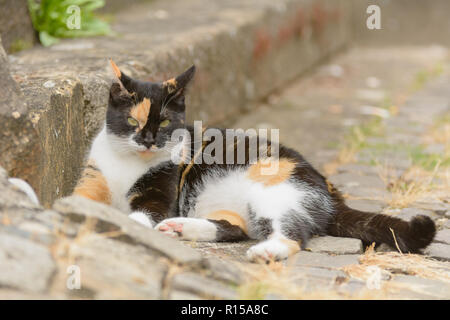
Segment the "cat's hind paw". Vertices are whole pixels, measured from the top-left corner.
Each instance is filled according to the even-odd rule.
[[[264,262],[285,260],[286,259],[293,254],[299,251],[299,247],[298,243],[292,240],[276,238],[272,238],[264,241],[255,245],[251,247],[247,250],[247,257],[250,261],[259,262]]]
[[[155,229],[171,237],[185,240],[208,241],[214,241],[216,238],[216,234],[217,228],[214,224],[207,220],[198,218],[187,218],[179,217],[177,218],[172,218],[164,220],[157,225],[156,225]]]

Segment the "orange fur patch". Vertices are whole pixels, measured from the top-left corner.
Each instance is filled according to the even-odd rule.
[[[280,239],[280,241],[284,243],[288,248],[289,252],[289,256],[290,256],[300,251],[300,246],[299,242],[293,240],[287,239]]]
[[[216,220],[225,220],[229,222],[230,224],[238,226],[246,233],[247,233],[247,228],[245,220],[237,213],[232,211],[226,210],[218,210],[207,215],[206,217],[207,219]]]
[[[88,164],[83,171],[82,176],[80,180],[74,190],[73,194],[81,196],[89,199],[107,204],[111,204],[111,194],[105,178],[100,171],[91,167],[95,167],[95,163],[93,160],[89,160]]]
[[[164,86],[168,87],[168,92],[169,94],[173,92],[176,88],[177,86],[177,82],[175,78],[172,78],[164,82],[163,83]]]
[[[281,159],[279,160],[274,160],[263,162],[260,160],[255,164],[249,167],[247,177],[253,181],[262,183],[266,186],[270,186],[279,184],[287,180],[291,175],[296,165],[297,164],[288,159]]]
[[[116,76],[116,77],[120,79],[121,75],[121,72],[117,65],[116,65],[112,59],[110,59],[110,63],[114,73]]]
[[[151,106],[151,102],[148,98],[144,98],[142,102],[133,107],[132,108],[130,112],[131,117],[132,117],[139,122],[139,128],[142,129],[145,125],[147,121]]]
[[[334,193],[335,191],[335,189],[333,185],[327,180],[326,181],[328,189],[328,190],[330,193]]]

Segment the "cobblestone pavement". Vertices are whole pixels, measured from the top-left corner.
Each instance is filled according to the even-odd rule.
[[[450,62],[448,50],[437,47],[353,49],[329,62],[314,73],[294,82],[281,92],[269,97],[267,102],[250,114],[244,116],[235,124],[235,128],[279,128],[281,142],[298,150],[342,191],[351,207],[362,210],[390,214],[407,220],[417,214],[429,215],[436,223],[439,230],[433,243],[425,250],[424,255],[411,255],[383,245],[364,253],[361,242],[355,239],[324,237],[313,238],[306,249],[284,263],[274,263],[267,265],[248,264],[244,260],[246,250],[253,242],[230,244],[189,243],[207,255],[219,256],[230,264],[235,263],[249,277],[238,289],[240,298],[357,298],[450,299],[450,182],[449,178],[450,152]]]

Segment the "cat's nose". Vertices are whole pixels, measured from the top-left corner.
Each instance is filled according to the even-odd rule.
[[[143,140],[143,145],[147,147],[147,148],[151,148],[151,147],[155,142],[155,141],[152,135],[147,135]]]

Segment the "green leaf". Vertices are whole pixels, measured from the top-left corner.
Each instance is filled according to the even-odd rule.
[[[59,39],[55,37],[52,36],[45,31],[41,31],[39,34],[39,39],[43,46],[50,46],[60,41],[59,40]]]
[[[44,46],[48,46],[57,42],[59,38],[70,38],[88,36],[106,35],[112,33],[108,23],[100,19],[94,15],[93,11],[105,5],[105,0],[67,0],[63,1],[57,0],[42,0],[38,2],[35,0],[28,0],[28,5],[34,29],[38,31],[41,42]],[[72,5],[76,5],[80,8],[81,22],[81,29],[74,29],[72,30],[67,27],[67,22],[70,16],[67,12],[67,8]]]

